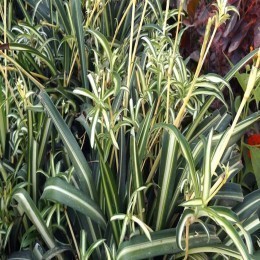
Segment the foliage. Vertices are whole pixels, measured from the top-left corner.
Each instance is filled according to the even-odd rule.
[[[214,71],[219,74],[224,75],[229,69],[229,63],[223,56],[223,52],[234,64],[236,63],[249,52],[250,48],[256,49],[260,47],[259,30],[259,7],[259,1],[252,0],[248,1],[229,0],[228,3],[235,6],[239,11],[239,15],[236,13],[230,13],[230,19],[219,29],[213,42],[210,53],[204,65],[204,71]],[[184,35],[182,39],[182,53],[184,56],[188,56],[193,60],[198,61],[199,50],[204,37],[204,27],[208,19],[212,14],[213,9],[210,1],[199,1],[187,1],[186,11],[188,15],[184,22],[189,27]]]
[[[9,1],[5,0],[1,6],[2,22],[0,26],[3,36],[0,48],[1,61],[0,70],[0,163],[1,183],[0,248],[2,257],[32,259],[70,259],[74,258],[87,259],[139,259],[170,255],[177,258],[199,257],[217,258],[221,256],[250,259],[259,254],[256,234],[260,230],[259,207],[259,188],[244,196],[241,183],[235,181],[243,166],[237,144],[245,132],[259,120],[260,113],[242,113],[259,79],[259,49],[254,50],[242,59],[223,77],[212,73],[202,74],[201,70],[218,30],[237,9],[220,0],[215,3],[215,14],[208,20],[197,69],[193,75],[179,51],[182,36],[186,28],[182,22],[184,15],[184,1],[180,1],[180,6],[170,11],[170,1],[166,1],[166,11],[159,0],[131,1],[39,1],[25,0]],[[253,60],[245,90],[245,94],[238,107],[234,105],[233,95],[229,82],[245,64]],[[209,108],[216,98],[224,105],[220,109],[213,111]],[[229,91],[229,100],[224,99],[223,89]],[[172,25],[168,22],[172,19],[176,22]],[[176,36],[171,37],[172,28]]]

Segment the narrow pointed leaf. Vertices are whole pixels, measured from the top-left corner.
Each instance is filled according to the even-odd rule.
[[[133,185],[133,189],[134,191],[143,186],[143,181],[140,165],[139,157],[137,148],[135,135],[134,130],[133,128],[131,131],[130,143],[130,147],[131,157],[130,156],[132,173]],[[140,216],[141,220],[144,220],[144,208],[145,210],[144,201],[144,195],[143,191],[141,191],[137,193],[137,205],[138,215]]]
[[[212,129],[209,134],[207,141],[204,141],[205,148],[204,149],[203,171],[203,186],[202,195],[202,199],[205,203],[209,197],[211,185],[211,155],[212,145],[213,129]]]
[[[96,137],[96,143],[98,151],[100,161],[101,171],[101,179],[103,191],[104,192],[105,206],[108,218],[110,219],[115,215],[121,212],[119,203],[119,199],[116,186],[115,177],[112,172],[104,157],[103,151],[99,142]],[[111,223],[114,236],[116,243],[119,243],[119,241],[121,230],[121,224],[117,221],[112,221]]]
[[[84,42],[85,42],[84,38],[83,25],[83,21],[81,7],[81,1],[71,1],[71,3],[72,21],[76,32],[76,36],[79,53],[80,60],[81,66],[81,71],[83,86],[88,89],[89,87],[87,76],[88,71],[87,60]]]

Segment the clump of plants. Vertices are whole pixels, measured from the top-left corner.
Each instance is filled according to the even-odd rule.
[[[224,77],[212,73],[202,74],[202,68],[219,29],[238,10],[223,0],[214,1],[214,13],[207,21],[197,66],[194,72],[189,69],[189,64],[181,55],[180,47],[185,28],[185,1],[181,1],[177,9],[171,9],[169,0],[165,4],[164,10],[160,0],[130,1],[101,0],[91,1],[33,1],[27,0],[11,1],[5,0],[0,9],[3,22],[0,26],[3,36],[0,47],[0,163],[1,183],[0,248],[2,257],[30,259],[148,259],[159,256],[185,259],[189,257],[214,259],[225,257],[241,259],[255,259],[259,253],[259,240],[257,235],[260,229],[259,209],[260,191],[258,187],[245,192],[242,175],[241,146],[244,134],[259,121],[260,112],[247,113],[247,105],[259,86],[260,49],[255,49],[236,63]],[[236,101],[229,83],[248,62],[251,62],[243,98]],[[211,103],[217,99],[223,105],[213,112]],[[229,94],[227,99],[223,94],[225,88]]]

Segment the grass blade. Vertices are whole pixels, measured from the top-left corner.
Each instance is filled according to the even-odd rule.
[[[130,141],[131,166],[132,172],[133,186],[133,190],[135,191],[141,187],[143,186],[143,180],[141,172],[139,157],[138,152],[134,130],[132,127]],[[144,208],[145,210],[144,201],[144,195],[142,191],[141,191],[137,193],[137,214],[140,218],[143,222],[144,220]]]
[[[109,166],[105,160],[102,148],[97,139],[96,138],[96,143],[97,145],[100,162],[100,166],[102,186],[104,193],[108,218],[110,219],[115,215],[119,213],[120,213],[120,209],[119,198],[118,196],[116,182],[112,172]],[[114,236],[116,243],[118,244],[119,242],[121,230],[121,225],[119,221],[112,221],[111,223]]]
[[[81,7],[81,1],[72,1],[71,4],[72,20],[76,34],[77,41],[81,66],[82,77],[83,85],[85,88],[89,89],[89,85],[87,77],[88,68],[87,63],[86,50],[85,52],[84,40],[83,23]]]

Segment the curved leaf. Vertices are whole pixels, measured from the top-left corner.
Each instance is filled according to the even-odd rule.
[[[48,114],[51,118],[66,148],[73,165],[74,166],[79,180],[79,184],[83,191],[90,195],[92,199],[96,199],[97,197],[91,171],[85,158],[75,138],[65,122],[50,98],[46,92],[42,90],[39,95],[40,100],[46,110]]]
[[[57,177],[49,178],[47,181],[41,198],[44,199],[54,201],[70,207],[80,212],[89,217],[98,224],[104,229],[106,228],[106,221],[104,216],[101,210],[97,204],[90,198],[82,193],[81,191],[77,189],[73,186],[65,181],[64,181]]]
[[[121,244],[117,253],[117,260],[128,259],[134,260],[139,259],[146,259],[149,255],[149,257],[162,256],[169,254],[173,254],[180,253],[181,251],[176,242],[177,238],[176,233],[176,229],[166,229],[168,230],[157,231],[151,233],[151,241],[149,241],[145,235],[135,236],[128,241],[126,241]],[[208,235],[203,228],[199,225],[194,225],[190,227],[189,245],[189,249],[196,248],[196,247],[205,246],[205,244],[211,245],[212,244],[216,245],[216,244],[220,243],[220,239],[216,236],[215,231],[211,225],[207,226],[210,234],[210,238],[208,243]]]
[[[18,202],[18,208],[21,214],[25,213],[34,225],[42,237],[46,244],[49,248],[54,248],[56,245],[55,241],[51,233],[48,229],[38,209],[29,195],[23,188],[18,188],[14,193],[12,198]]]

